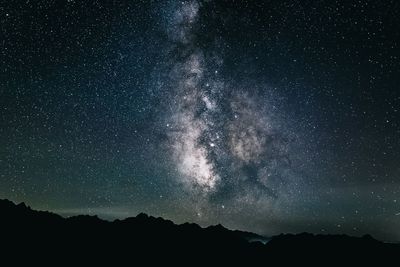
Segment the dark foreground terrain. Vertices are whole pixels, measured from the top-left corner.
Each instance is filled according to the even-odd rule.
[[[383,243],[368,236],[359,238],[342,235],[314,235],[305,233],[296,235],[283,235],[275,236],[265,244],[254,240],[263,240],[260,236],[251,233],[229,230],[220,225],[202,228],[195,224],[187,224],[177,225],[170,221],[141,214],[136,217],[110,222],[102,220],[94,216],[78,216],[65,218],[52,213],[32,210],[23,203],[17,205],[7,200],[0,200],[0,239],[1,245],[0,256],[1,262],[11,260],[15,263],[24,262],[30,266],[39,263],[48,263],[57,266],[67,263],[80,266],[84,263],[95,264],[109,263],[113,266],[120,263],[131,266],[145,266],[160,263],[194,265],[201,263],[212,265],[216,263],[257,263],[267,266],[276,263],[294,263],[307,262],[325,265],[332,263],[344,264],[365,262],[383,264],[397,261],[400,254],[400,245]]]

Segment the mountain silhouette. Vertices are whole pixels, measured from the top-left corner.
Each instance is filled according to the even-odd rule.
[[[188,264],[209,263],[258,263],[267,264],[277,262],[283,263],[296,262],[330,263],[369,262],[375,261],[381,263],[395,259],[400,253],[400,245],[380,242],[367,235],[360,238],[343,235],[283,234],[268,239],[253,233],[229,230],[221,225],[211,226],[204,228],[192,223],[177,225],[171,221],[146,215],[142,213],[135,217],[109,222],[94,216],[82,215],[65,218],[50,212],[32,210],[23,203],[17,205],[8,200],[0,200],[0,239],[1,245],[0,256],[16,262],[52,264],[68,263],[76,265],[85,264],[120,263],[143,266],[163,263]],[[137,264],[144,261],[146,264]]]

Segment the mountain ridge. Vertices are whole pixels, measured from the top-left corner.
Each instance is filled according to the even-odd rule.
[[[142,257],[151,253],[153,260],[193,258],[203,255],[228,262],[235,262],[245,260],[249,262],[262,262],[266,257],[271,261],[287,262],[295,259],[301,261],[316,260],[315,256],[322,257],[331,257],[335,255],[339,259],[351,259],[355,261],[366,260],[395,258],[400,252],[400,244],[390,244],[379,241],[368,235],[361,237],[352,237],[344,235],[316,235],[308,233],[292,234],[281,234],[268,239],[254,233],[228,229],[220,224],[210,226],[203,228],[193,223],[176,224],[171,221],[141,213],[134,217],[130,217],[122,220],[106,221],[91,215],[80,215],[64,218],[57,214],[46,211],[37,211],[32,209],[24,203],[16,204],[8,200],[0,200],[0,227],[2,239],[2,244],[7,244],[6,248],[23,247],[23,253],[43,254],[43,250],[47,252],[47,257],[66,258],[65,254],[86,257],[90,255],[98,255],[104,260],[109,256],[121,255],[118,259],[127,260],[129,256]],[[9,255],[13,254],[14,250],[4,250]]]

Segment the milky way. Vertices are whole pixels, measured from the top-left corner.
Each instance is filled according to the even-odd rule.
[[[234,204],[234,210],[241,208],[250,209],[257,213],[268,212],[271,217],[277,203],[281,203],[283,194],[295,183],[300,188],[304,178],[300,175],[295,176],[291,164],[290,145],[296,138],[296,134],[287,129],[284,122],[275,113],[279,112],[274,104],[278,96],[271,92],[266,101],[260,101],[260,95],[252,89],[265,86],[252,82],[249,89],[239,84],[234,85],[225,82],[232,79],[219,73],[225,59],[213,53],[211,58],[195,45],[197,24],[201,2],[189,1],[180,4],[174,9],[166,28],[169,38],[172,53],[179,56],[167,65],[169,74],[162,83],[169,84],[172,94],[170,98],[170,111],[165,116],[168,148],[178,173],[175,178],[182,188],[193,195],[194,212],[199,215],[213,212],[212,199],[229,191],[228,201]],[[297,194],[291,193],[291,199],[295,199]],[[221,204],[222,209],[231,205]]]

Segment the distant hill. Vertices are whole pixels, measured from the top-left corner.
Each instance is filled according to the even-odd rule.
[[[0,256],[9,257],[15,261],[52,263],[56,264],[66,262],[78,264],[82,260],[91,263],[133,263],[144,260],[150,265],[157,263],[213,263],[217,262],[231,263],[312,262],[317,262],[321,259],[342,263],[368,261],[378,261],[382,263],[394,259],[400,255],[400,245],[383,243],[374,239],[370,235],[359,238],[342,235],[315,235],[306,233],[295,235],[281,235],[273,237],[269,240],[261,236],[247,232],[229,230],[220,225],[204,228],[192,223],[177,225],[170,221],[142,214],[122,220],[116,220],[112,222],[102,220],[95,216],[80,215],[68,218],[64,218],[54,213],[32,210],[23,203],[16,205],[12,202],[7,200],[0,200],[0,239],[1,245]]]

